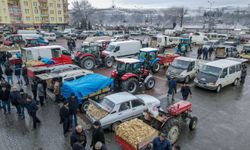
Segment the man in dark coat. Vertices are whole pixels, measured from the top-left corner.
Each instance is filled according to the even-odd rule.
[[[4,110],[4,114],[6,114],[8,110],[9,115],[11,113],[11,109],[9,97],[10,91],[5,85],[2,85],[2,89],[0,91],[0,97],[2,98],[0,98],[2,101]]]
[[[67,43],[68,48],[70,51],[70,53],[72,53],[74,48],[76,47],[76,44],[74,39],[70,38]]]
[[[210,60],[212,55],[212,54],[214,50],[212,46],[210,46],[208,50],[209,58]]]
[[[98,141],[95,145],[95,149],[98,150],[107,150],[107,147],[105,145]]]
[[[12,71],[11,67],[7,67],[5,70],[5,73],[7,77],[7,80],[10,85],[11,85],[15,84],[13,82],[13,69]]]
[[[208,50],[205,46],[202,51],[203,51],[203,60],[207,60],[208,58]]]
[[[15,106],[17,110],[17,113],[20,117],[21,115],[21,107],[19,103],[18,102],[21,98],[21,96],[19,91],[17,91],[17,89],[14,85],[12,88],[12,92],[11,90],[9,98],[13,106]]]
[[[21,119],[24,119],[25,117],[24,109],[27,103],[27,99],[28,95],[29,94],[25,93],[23,89],[20,89],[20,93],[21,99],[18,100],[19,105],[20,103],[21,113]]]
[[[153,141],[153,150],[172,150],[172,146],[170,142],[167,140],[166,135],[167,134],[161,133],[159,137],[156,137]]]
[[[80,137],[81,139],[82,137],[84,142],[82,144],[85,149],[87,143],[87,139],[86,134],[82,126],[81,125],[77,125],[75,129],[72,133],[70,137],[70,143],[73,148],[74,142],[75,144],[78,140],[79,142]]]
[[[102,129],[100,121],[95,121],[93,125],[94,128],[92,134],[92,141],[90,146],[92,147],[93,145],[93,150],[97,150],[95,148],[95,145],[98,141],[102,143],[103,144],[105,144],[105,139],[103,129]]]
[[[21,64],[16,64],[15,67],[15,74],[17,78],[18,81],[19,82],[17,83],[22,85],[23,83],[21,79],[21,71],[22,69]]]
[[[80,136],[78,141],[77,142],[73,144],[72,150],[85,150],[85,147],[83,146],[84,142],[85,142],[83,137]]]
[[[38,81],[34,80],[31,85],[31,89],[33,94],[33,98],[37,103],[37,82]]]
[[[168,84],[169,88],[167,97],[169,98],[169,95],[173,96],[172,97],[172,101],[174,101],[174,96],[177,92],[177,84],[175,78],[176,77],[171,77],[169,81],[168,80]]]
[[[242,64],[241,77],[240,83],[243,84],[245,83],[245,79],[247,75],[247,66],[244,64],[243,66]]]
[[[181,86],[181,91],[183,99],[183,100],[187,100],[187,99],[189,95],[192,96],[192,93],[189,85],[185,83],[184,83],[182,87]]]
[[[29,85],[29,81],[28,76],[27,68],[25,65],[22,69],[22,75],[25,82],[25,85]]]
[[[76,97],[74,93],[71,93],[71,97],[69,99],[69,106],[70,114],[71,118],[70,116],[71,123],[70,123],[72,127],[75,127],[77,124],[77,116],[78,102]]]
[[[68,106],[68,102],[66,101],[64,101],[64,103],[62,107],[60,109],[60,119],[62,124],[63,122],[63,132],[65,135],[68,131],[69,133],[69,128],[70,120],[69,122],[70,118],[70,114]]]
[[[201,59],[202,51],[202,47],[200,46],[197,51],[197,59]]]
[[[33,128],[36,129],[37,123],[41,123],[40,119],[38,118],[36,114],[38,109],[38,108],[37,104],[35,100],[34,99],[33,101],[31,96],[28,96],[27,100],[27,104],[26,107],[29,114],[32,118],[33,122]]]
[[[2,66],[0,64],[0,80],[4,79],[3,74]]]

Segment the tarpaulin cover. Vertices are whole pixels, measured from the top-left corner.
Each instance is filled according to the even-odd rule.
[[[54,61],[48,58],[43,58],[40,60],[44,63],[48,65],[53,64],[54,64]]]
[[[109,86],[113,86],[113,79],[103,75],[99,74],[89,74],[87,75],[82,77],[76,80],[70,81],[66,81],[62,84],[61,91],[62,94],[64,98],[68,99],[70,96],[73,92],[78,99],[78,103],[81,104],[83,99],[83,97],[87,96],[100,90]]]

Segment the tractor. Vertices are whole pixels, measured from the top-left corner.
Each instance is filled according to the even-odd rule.
[[[75,62],[79,64],[82,68],[90,70],[95,69],[93,68],[97,65],[99,66],[104,64],[105,66],[109,68],[113,66],[113,61],[107,57],[102,53],[103,49],[103,48],[96,43],[91,43],[88,45],[82,45],[81,50],[79,50],[76,54],[75,58]]]
[[[139,59],[147,69],[152,71],[152,73],[158,73],[161,68],[161,66],[165,67],[170,65],[175,58],[180,56],[176,54],[167,53],[165,54],[158,54],[158,50],[157,48],[153,48],[147,47],[149,48],[144,48],[140,49]]]
[[[152,89],[155,85],[155,80],[151,74],[149,72],[143,65],[143,64],[140,60],[131,58],[118,58],[120,59],[116,59],[117,63],[117,67],[115,71],[112,72],[111,77],[114,78],[115,86],[115,88],[120,89],[123,91],[126,91],[133,94],[134,93],[135,93],[138,91],[139,87],[145,86],[145,87],[147,90]]]
[[[186,52],[191,51],[192,51],[191,46],[191,38],[182,38],[181,37],[180,42],[178,45],[176,53],[184,56],[186,55]]]

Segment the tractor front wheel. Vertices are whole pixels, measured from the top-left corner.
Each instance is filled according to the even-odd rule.
[[[196,129],[198,121],[198,118],[196,117],[192,117],[190,120],[189,127],[190,131],[192,131]]]
[[[176,142],[178,139],[180,134],[180,130],[178,120],[174,118],[170,118],[172,119],[168,120],[163,128],[163,130],[161,132],[165,133],[171,144],[177,143]]]
[[[160,66],[159,62],[155,62],[157,63],[153,64],[152,68],[152,72],[155,73],[159,72],[160,68]]]
[[[128,80],[122,82],[122,90],[125,91],[126,91],[132,94],[136,93],[138,89],[139,85],[139,83],[137,79],[132,77],[133,78],[129,78]]]
[[[85,69],[92,70],[94,69],[95,65],[95,61],[93,57],[88,56],[88,57],[83,58],[81,61],[80,66]]]
[[[145,88],[148,90],[154,88],[155,84],[155,79],[152,77],[150,77],[145,84]]]
[[[114,58],[110,57],[106,57],[108,58],[105,58],[104,63],[105,61],[105,65],[107,68],[111,68],[113,66],[114,62]]]

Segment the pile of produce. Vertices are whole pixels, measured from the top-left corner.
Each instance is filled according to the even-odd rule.
[[[26,63],[27,67],[37,66],[42,65],[44,65],[44,63],[38,60],[30,60],[32,61],[27,61]]]
[[[117,135],[130,144],[134,147],[137,148],[137,144],[138,145],[142,142],[144,142],[148,140],[151,140],[152,137],[154,137],[158,135],[158,131],[153,128],[145,123],[141,120],[136,118],[137,119],[135,119],[128,121],[125,122],[119,125],[116,130],[116,135]]]
[[[95,119],[95,120],[99,120],[106,116],[108,113],[108,112],[100,108],[99,108],[92,103],[90,103],[89,106],[88,110],[89,108],[89,115]]]
[[[19,47],[17,46],[7,46],[2,44],[1,46],[0,44],[0,51],[4,51],[15,50],[19,50]]]

